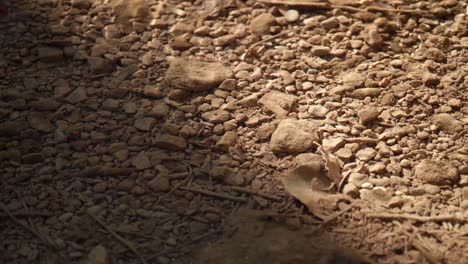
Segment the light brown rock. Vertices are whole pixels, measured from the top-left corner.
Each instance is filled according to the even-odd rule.
[[[203,62],[198,60],[182,58],[175,58],[170,62],[170,66],[165,76],[165,82],[174,88],[190,91],[205,91],[213,89],[225,80],[232,77],[232,72],[219,62]]]
[[[260,15],[259,15],[252,19],[250,26],[251,31],[253,34],[260,35],[269,33],[269,28],[275,23],[275,19],[274,16],[269,13],[265,13]]]
[[[156,135],[154,141],[154,145],[161,148],[172,150],[185,150],[187,143],[185,139],[181,137],[165,134],[161,135]]]
[[[270,147],[272,151],[276,154],[291,154],[304,152],[313,148],[314,146],[314,142],[319,142],[320,139],[317,133],[318,128],[322,125],[322,122],[318,121],[297,120],[291,119],[286,119],[280,123],[275,131],[272,135],[270,143]]]
[[[279,120],[285,118],[295,105],[297,99],[295,96],[279,92],[274,91],[266,94],[258,101],[258,103],[266,113],[274,113]]]
[[[438,185],[453,184],[457,182],[459,177],[458,170],[451,165],[449,161],[439,160],[425,159],[420,162],[414,169],[414,177],[426,183]]]
[[[446,133],[450,134],[462,131],[463,130],[463,126],[462,122],[458,120],[450,114],[444,114],[446,113],[442,114],[437,114],[432,117],[431,120],[432,123],[439,127],[439,129],[445,132]]]

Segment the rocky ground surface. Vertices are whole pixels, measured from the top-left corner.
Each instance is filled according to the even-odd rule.
[[[467,5],[464,0],[414,1],[331,0],[327,1],[144,0],[4,0],[10,11],[0,18],[0,164],[0,258],[2,263],[262,263],[263,259],[273,263],[463,263],[468,257],[468,158],[467,137],[468,115],[468,44]]]

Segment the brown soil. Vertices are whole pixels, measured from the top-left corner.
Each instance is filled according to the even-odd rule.
[[[3,0],[9,11],[0,13],[0,115],[0,263],[464,263],[468,257],[468,150],[467,146],[468,108],[468,7],[465,1],[389,1],[195,0]]]

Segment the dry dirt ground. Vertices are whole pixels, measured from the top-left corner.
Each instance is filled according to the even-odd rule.
[[[177,0],[3,0],[10,11],[0,17],[0,172],[0,263],[430,263],[468,263],[468,157],[467,138],[468,116],[468,37],[466,1],[352,0],[307,1]]]

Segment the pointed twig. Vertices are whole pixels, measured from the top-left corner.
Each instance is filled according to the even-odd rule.
[[[89,212],[86,213],[113,236],[120,242],[127,247],[138,257],[143,264],[146,264],[147,262],[145,260],[130,242],[122,237],[116,233],[107,225],[100,219],[96,216],[93,214]]]

